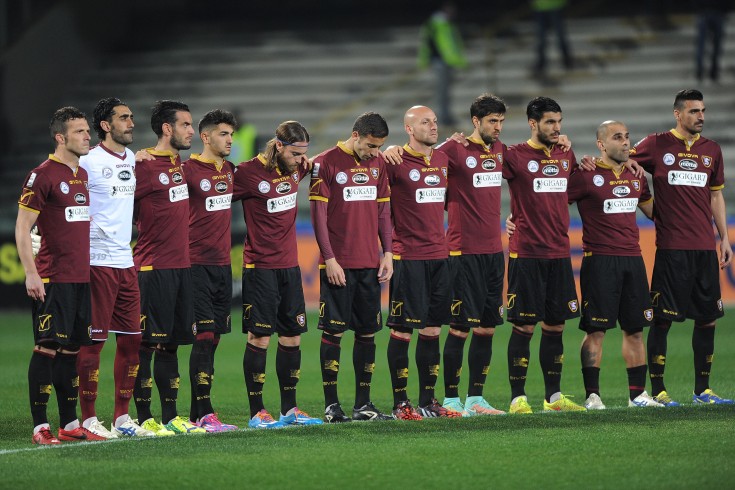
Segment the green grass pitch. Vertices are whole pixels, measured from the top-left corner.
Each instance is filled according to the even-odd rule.
[[[245,430],[234,433],[67,445],[42,449],[31,444],[32,424],[28,408],[27,368],[32,346],[30,313],[0,314],[0,488],[137,488],[243,488],[366,488],[411,487],[428,489],[464,486],[487,488],[641,488],[730,487],[735,473],[735,407],[691,407],[692,371],[691,322],[675,325],[670,334],[666,384],[672,397],[686,405],[676,409],[627,409],[627,377],[620,353],[621,333],[616,330],[607,334],[601,377],[602,397],[610,410],[592,413],[558,413],[411,422],[394,421],[262,431]],[[222,420],[245,428],[249,414],[241,366],[245,340],[238,321],[233,321],[233,333],[224,337],[217,352],[213,402]],[[310,332],[303,337],[302,374],[298,389],[299,407],[316,416],[323,411],[316,317],[309,316]],[[735,322],[730,315],[719,323],[712,387],[723,396],[735,396]],[[509,331],[507,325],[497,329],[485,396],[496,407],[507,409],[509,398],[506,363],[506,350]],[[585,400],[578,353],[582,335],[573,321],[565,333],[565,366],[561,389],[579,402]],[[373,382],[373,403],[387,412],[392,402],[385,350],[388,331],[378,333],[377,367]],[[103,351],[98,416],[108,424],[112,415],[112,355],[114,350],[112,342]],[[343,340],[339,394],[344,408],[352,407],[354,381],[351,361],[352,333]],[[539,332],[534,336],[527,392],[534,411],[541,411],[543,385],[537,357]],[[274,349],[271,345],[265,391],[265,406],[276,415],[279,406]],[[186,378],[189,348],[182,348],[179,357],[183,383],[178,397],[180,414],[188,414],[189,388]],[[417,378],[412,355],[409,396],[417,397]],[[48,407],[53,429],[59,424],[53,394]],[[444,396],[441,375],[436,396]],[[160,415],[160,407],[154,402],[154,414]],[[466,367],[461,391],[466,389]]]

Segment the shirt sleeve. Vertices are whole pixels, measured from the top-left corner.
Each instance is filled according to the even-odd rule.
[[[316,240],[322,256],[325,261],[335,257],[329,238],[327,221],[328,211],[328,203],[324,201],[315,200],[317,201],[311,201],[311,216]]]
[[[236,201],[244,199],[249,197],[247,186],[247,170],[242,164],[234,168],[233,183],[233,194],[232,201]]]
[[[48,197],[52,190],[50,181],[44,175],[34,171],[29,174],[25,181],[25,183],[18,201],[19,207],[26,209],[33,212],[40,213],[45,207]]]
[[[136,182],[135,199],[136,201],[144,197],[150,193],[152,189],[150,178],[150,172],[149,165],[143,162],[139,163],[141,164],[136,165]]]
[[[656,135],[649,135],[644,138],[635,145],[630,152],[630,158],[636,161],[639,165],[643,167],[646,172],[653,174],[654,169],[653,156],[653,152],[655,148]]]
[[[327,163],[321,158],[314,160],[309,191],[309,200],[316,201],[328,202],[330,197],[329,178],[329,171]]]
[[[576,171],[570,175],[567,189],[568,201],[570,204],[581,200],[586,194],[586,182],[584,177],[584,171]]]

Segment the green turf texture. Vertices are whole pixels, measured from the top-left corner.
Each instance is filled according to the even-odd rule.
[[[487,488],[641,488],[730,487],[735,473],[735,407],[691,406],[692,373],[691,322],[675,325],[670,334],[666,381],[670,395],[685,405],[675,409],[627,409],[627,379],[620,353],[621,333],[616,330],[607,334],[601,374],[602,397],[609,410],[591,413],[557,413],[412,422],[394,421],[260,431],[246,430],[235,433],[63,445],[49,449],[31,445],[32,424],[28,407],[27,370],[32,344],[30,313],[0,315],[0,488],[52,487],[57,488],[211,488],[229,485],[235,488],[384,488],[394,486],[432,489],[459,486]],[[246,427],[249,413],[242,371],[242,354],[246,340],[235,320],[232,334],[225,336],[218,349],[212,399],[222,421]],[[318,417],[323,409],[316,318],[309,316],[310,332],[303,337],[302,374],[298,389],[299,407]],[[712,388],[724,396],[735,396],[735,322],[726,317],[718,326]],[[507,410],[509,400],[506,361],[508,325],[497,329],[485,396],[494,406]],[[579,402],[585,401],[578,354],[582,335],[573,321],[564,333],[565,365],[562,390]],[[378,333],[377,363],[372,392],[374,404],[387,412],[392,402],[385,350],[388,331]],[[112,364],[113,342],[103,349],[98,416],[109,425],[112,414]],[[343,340],[339,394],[345,411],[352,406],[354,381],[351,358],[352,334]],[[533,338],[527,392],[534,411],[541,411],[543,384],[537,356],[539,331]],[[274,348],[270,346],[265,394],[266,407],[277,417],[279,403]],[[180,350],[181,389],[179,393],[179,412],[189,414],[188,347]],[[412,350],[408,396],[417,398],[417,382]],[[52,428],[59,426],[54,394],[48,405]],[[444,386],[440,377],[436,392],[441,401]],[[460,392],[467,388],[466,366]],[[160,407],[154,402],[153,413],[160,416]]]

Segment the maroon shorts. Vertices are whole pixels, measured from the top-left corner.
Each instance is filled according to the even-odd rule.
[[[136,271],[134,267],[126,269],[92,266],[90,279],[92,307],[92,340],[101,341],[107,340],[109,332],[128,334],[140,334],[140,295]]]

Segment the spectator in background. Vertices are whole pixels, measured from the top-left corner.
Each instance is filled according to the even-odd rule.
[[[533,70],[541,75],[545,74],[547,65],[546,58],[546,34],[549,27],[553,28],[557,36],[557,40],[565,69],[573,69],[573,60],[569,43],[566,34],[564,22],[564,9],[567,4],[567,0],[532,0],[531,4],[537,23],[537,60]]]
[[[710,41],[711,43],[709,77],[714,82],[718,81],[719,77],[719,61],[722,51],[722,46],[725,33],[725,24],[727,11],[729,10],[729,0],[703,0],[695,4],[699,7],[699,15],[697,23],[696,55],[695,60],[696,76],[700,83],[703,79],[705,70],[706,44]]]
[[[447,126],[455,124],[450,108],[450,93],[454,68],[466,68],[467,63],[464,53],[464,48],[459,30],[453,22],[456,14],[456,6],[450,2],[446,2],[440,10],[436,11],[422,27],[420,34],[420,42],[418,63],[420,68],[426,68],[431,65],[435,73],[435,81],[436,85],[434,105],[438,108],[438,124]]]

